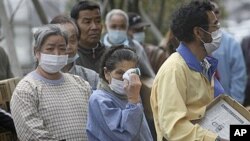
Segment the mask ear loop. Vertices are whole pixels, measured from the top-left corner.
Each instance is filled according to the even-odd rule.
[[[206,43],[200,38],[202,37],[198,37],[203,44]]]
[[[200,27],[202,30],[210,35],[211,35],[211,33],[207,31]]]
[[[201,29],[206,33],[210,35],[212,39],[212,34],[209,32],[205,30],[201,27],[198,27]],[[199,37],[200,41],[204,44],[203,45],[207,42],[205,42],[200,38],[202,37]]]

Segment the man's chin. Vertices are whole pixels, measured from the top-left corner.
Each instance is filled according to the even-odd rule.
[[[89,41],[89,42],[94,44],[99,42],[100,40],[100,38],[91,38]]]

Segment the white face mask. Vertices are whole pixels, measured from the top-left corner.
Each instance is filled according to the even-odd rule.
[[[124,85],[123,81],[115,79],[116,78],[111,78],[111,84],[110,82],[109,86],[111,89],[112,90],[118,94],[122,95],[126,95],[126,93],[124,89]]]
[[[67,64],[69,64],[73,62],[80,57],[79,56],[78,54],[74,54],[76,55],[72,57],[68,57]]]
[[[133,39],[139,42],[140,43],[144,43],[145,39],[145,32],[138,32],[133,34]]]
[[[40,65],[42,69],[48,73],[54,73],[58,72],[67,64],[68,56],[69,55],[55,55],[45,54],[41,53],[41,58],[39,64]]]
[[[116,45],[121,44],[127,39],[127,32],[124,30],[115,30],[109,29],[108,32],[108,38],[111,43]]]
[[[204,46],[208,55],[209,55],[214,51],[219,48],[221,41],[222,35],[222,31],[220,30],[219,29],[211,33],[208,32],[201,28],[202,30],[211,35],[212,39],[212,42],[210,43],[206,43],[202,40],[201,40],[204,44]]]

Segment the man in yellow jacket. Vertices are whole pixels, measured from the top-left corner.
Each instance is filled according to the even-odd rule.
[[[201,127],[197,124],[192,124],[193,120],[201,119],[204,116],[207,104],[212,101],[214,97],[224,93],[224,90],[217,79],[214,76],[217,66],[218,61],[208,55],[219,47],[221,38],[221,32],[219,28],[219,23],[212,9],[212,5],[208,2],[193,1],[188,4],[181,7],[173,14],[171,25],[171,30],[180,42],[177,52],[172,54],[164,63],[161,67],[154,81],[151,94],[151,103],[157,135],[157,140],[161,141],[165,138],[169,141],[214,141],[223,140],[216,134]]]

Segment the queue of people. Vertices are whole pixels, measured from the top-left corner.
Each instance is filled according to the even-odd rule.
[[[4,112],[5,119],[9,119],[5,128],[16,133],[20,141],[34,140],[59,141],[149,141],[155,140],[160,141],[166,140],[191,141],[197,140],[204,141],[228,141],[215,133],[203,128],[197,124],[192,124],[193,120],[201,119],[205,116],[206,106],[217,96],[227,94],[243,104],[245,96],[246,76],[245,64],[243,57],[247,53],[238,49],[239,44],[230,36],[220,29],[220,22],[218,17],[215,13],[216,5],[207,1],[193,1],[177,9],[173,14],[170,27],[171,41],[166,46],[163,59],[150,61],[149,47],[145,47],[145,28],[151,26],[142,20],[139,14],[127,13],[120,9],[112,9],[105,17],[106,34],[102,35],[103,28],[100,7],[96,2],[85,0],[76,3],[71,10],[70,17],[59,15],[53,18],[50,23],[42,26],[34,33],[34,55],[37,60],[35,70],[26,75],[18,84],[13,92],[10,104],[11,115],[0,109],[0,116]],[[146,119],[141,98],[142,77],[149,77],[154,79],[150,97],[150,103],[154,118],[154,128],[151,127]],[[240,69],[242,71],[241,76],[229,81],[228,75]],[[238,55],[230,52],[237,47]],[[160,62],[156,70],[151,67]],[[8,73],[8,77],[13,77],[12,73]],[[158,137],[153,136],[155,131]],[[233,45],[229,49],[228,44]],[[236,87],[233,90],[232,85]]]

